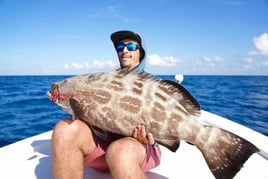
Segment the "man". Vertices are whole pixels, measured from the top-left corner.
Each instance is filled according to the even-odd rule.
[[[138,125],[133,131],[133,137],[125,137],[109,133],[104,133],[105,137],[97,137],[94,132],[87,124],[80,120],[63,119],[55,126],[52,137],[52,153],[53,171],[55,179],[63,178],[78,179],[84,177],[84,168],[85,166],[94,168],[98,170],[109,170],[113,178],[120,179],[124,179],[129,178],[138,179],[146,178],[145,172],[159,165],[160,161],[161,153],[159,146],[155,144],[154,138],[151,133],[146,133],[145,127],[142,125]],[[145,52],[142,46],[142,38],[137,34],[130,31],[119,31],[111,34],[111,39],[117,52],[121,68],[126,68],[138,71],[143,71],[145,64]]]

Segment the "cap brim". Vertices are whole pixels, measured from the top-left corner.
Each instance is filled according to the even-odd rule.
[[[140,45],[141,43],[141,39],[138,34],[137,34],[133,32],[124,30],[125,31],[119,31],[112,34],[111,35],[111,40],[113,41],[114,45],[120,44],[119,43],[119,42],[125,39],[129,39],[137,41]]]

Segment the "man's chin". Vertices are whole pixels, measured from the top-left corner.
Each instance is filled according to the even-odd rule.
[[[128,61],[130,60],[122,60],[121,63],[124,67],[130,66],[132,64]]]

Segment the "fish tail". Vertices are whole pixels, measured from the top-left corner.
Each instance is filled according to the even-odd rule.
[[[259,149],[251,143],[244,139],[230,132],[214,127],[209,126],[205,126],[205,134],[201,135],[198,141],[200,141],[194,144],[200,149],[208,165],[215,178],[220,179],[229,179],[233,178],[236,174],[243,166],[243,165],[252,154],[259,151]]]

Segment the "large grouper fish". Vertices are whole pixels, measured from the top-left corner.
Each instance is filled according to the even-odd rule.
[[[134,128],[139,124],[143,124],[148,132],[152,133],[156,142],[175,152],[178,148],[181,140],[187,141],[195,145],[202,153],[213,175],[218,179],[225,179],[233,178],[243,165],[248,158],[254,153],[259,151],[259,149],[246,140],[228,131],[200,123],[198,119],[201,113],[201,109],[199,104],[195,99],[183,86],[172,81],[162,80],[146,73],[131,71],[123,69],[104,73],[86,74],[68,78],[62,81],[53,83],[51,89],[47,94],[51,100],[60,106],[66,111],[72,115],[74,119],[79,119],[84,121],[96,131],[106,131],[126,136],[131,136]]]

